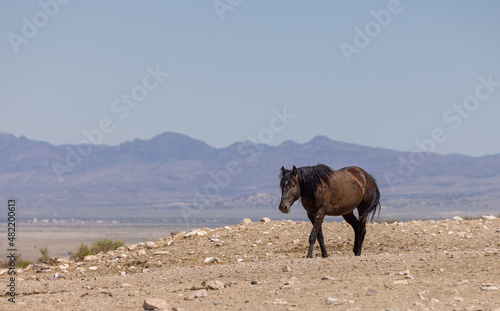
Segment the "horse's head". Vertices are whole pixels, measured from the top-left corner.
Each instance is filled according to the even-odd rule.
[[[287,170],[282,166],[281,171],[280,177],[281,177],[280,185],[282,192],[280,204],[278,209],[283,213],[288,213],[292,204],[299,199],[300,195],[300,189],[297,174],[297,169],[294,165],[292,170]]]

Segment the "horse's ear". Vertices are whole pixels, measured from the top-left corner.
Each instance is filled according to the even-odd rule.
[[[297,169],[294,165],[292,171],[294,176],[297,176]]]

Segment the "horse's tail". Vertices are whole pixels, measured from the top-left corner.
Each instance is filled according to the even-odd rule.
[[[370,215],[371,217],[370,221],[373,221],[374,217],[378,210],[378,216],[379,218],[381,206],[380,201],[380,192],[377,183],[377,182],[373,177],[374,188],[372,200],[368,209],[360,216],[363,218],[368,218]]]

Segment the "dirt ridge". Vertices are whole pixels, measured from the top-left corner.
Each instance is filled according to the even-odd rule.
[[[304,259],[308,246],[307,239],[312,226],[308,223],[285,220],[247,223],[219,228],[198,228],[160,239],[126,246],[115,251],[86,257],[84,261],[76,262],[62,257],[49,264],[40,264],[17,270],[15,308],[35,310],[107,310],[119,308],[126,310],[143,310],[144,301],[155,298],[164,302],[163,310],[382,310],[500,310],[500,219],[490,217],[468,220],[456,218],[438,221],[418,221],[368,224],[362,256],[355,258],[352,252],[354,233],[347,223],[326,222],[323,227],[329,258],[320,258],[321,252],[316,244],[313,259]],[[5,294],[0,301],[0,309],[12,308],[13,304],[8,301],[9,296]],[[0,279],[3,284],[9,284],[9,275],[2,269]]]

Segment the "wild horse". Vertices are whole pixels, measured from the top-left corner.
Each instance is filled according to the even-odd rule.
[[[337,170],[333,170],[322,163],[316,166],[296,168],[294,165],[292,170],[288,170],[282,167],[280,177],[280,185],[282,192],[279,208],[281,212],[288,213],[292,204],[300,198],[303,206],[313,226],[309,239],[309,249],[307,257],[312,259],[313,246],[318,239],[323,257],[328,257],[322,232],[322,223],[325,216],[342,216],[352,227],[355,233],[354,254],[357,256],[361,255],[361,251],[366,231],[366,221],[368,216],[371,216],[371,220],[378,209],[380,213],[380,193],[375,179],[360,167],[348,167]],[[352,213],[357,208],[359,219]]]

